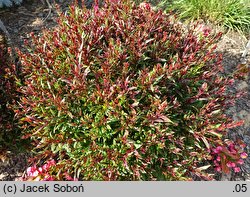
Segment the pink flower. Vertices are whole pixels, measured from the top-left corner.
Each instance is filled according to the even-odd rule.
[[[40,174],[43,172],[43,168],[41,167],[40,168],[39,166],[38,171]]]
[[[214,150],[213,148],[213,152],[217,154],[221,152],[222,148],[223,147],[220,146],[216,147]]]
[[[217,166],[219,167],[216,167],[215,169],[217,172],[221,172],[221,167]]]
[[[234,170],[235,174],[236,173],[241,171],[239,167],[235,167]]]
[[[236,164],[232,162],[229,161],[226,165],[229,167],[233,167],[231,168],[236,167]]]
[[[45,172],[46,171],[50,168],[50,165],[46,164],[42,166],[42,168]]]
[[[37,168],[35,165],[31,167],[28,167],[26,171],[27,171],[27,175],[30,176],[34,177],[38,176],[39,172],[38,173]]]
[[[236,154],[237,152],[236,147],[235,149],[235,144],[231,143],[230,143],[228,147],[228,149],[231,153]]]
[[[35,171],[28,176],[36,177],[40,174],[39,173],[37,170]]]
[[[53,159],[49,161],[47,161],[47,163],[50,167],[56,164],[55,160]]]
[[[98,5],[95,4],[94,7],[95,14],[97,12],[99,8]]]
[[[244,162],[242,159],[240,159],[237,161],[237,165],[238,164],[242,165]]]
[[[44,171],[48,171],[50,167],[56,164],[55,160],[51,159],[53,160],[47,161],[47,164],[44,164],[42,167],[42,168]]]
[[[240,154],[242,155],[240,155],[242,159],[245,159],[249,156],[244,152],[242,153]]]
[[[98,14],[99,7],[99,3],[98,0],[95,0],[95,3],[93,9],[94,7],[94,12]]]
[[[219,156],[217,156],[216,160],[219,161],[221,160],[221,157]]]

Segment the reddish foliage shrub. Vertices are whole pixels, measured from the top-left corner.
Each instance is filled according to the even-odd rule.
[[[58,30],[46,30],[41,37],[33,36],[33,44],[30,48],[30,53],[24,54],[19,51],[24,73],[24,86],[20,87],[20,91],[23,95],[18,115],[20,116],[25,138],[31,138],[37,152],[35,162],[53,159],[57,162],[49,171],[50,175],[64,181],[64,172],[81,180],[185,180],[190,179],[193,173],[207,179],[212,179],[203,170],[202,164],[217,157],[213,150],[220,146],[227,150],[229,145],[223,139],[228,128],[237,127],[241,122],[235,123],[229,118],[224,115],[224,109],[234,102],[235,96],[226,94],[226,87],[233,83],[233,78],[219,75],[222,68],[221,62],[222,56],[214,54],[215,44],[221,36],[199,31],[195,24],[187,30],[177,23],[173,16],[164,14],[160,11],[153,11],[148,3],[138,7],[129,1],[115,3],[109,2],[103,8],[91,10],[80,9],[72,5],[67,15],[61,14],[58,20]],[[240,157],[241,153],[238,149],[231,154],[223,154],[224,161],[230,161]],[[221,162],[222,170],[227,163]]]
[[[7,146],[13,146],[13,141],[15,137],[14,128],[14,115],[13,104],[16,98],[15,72],[13,71],[15,70],[11,63],[9,54],[5,43],[4,41],[0,43],[0,148],[7,148]]]

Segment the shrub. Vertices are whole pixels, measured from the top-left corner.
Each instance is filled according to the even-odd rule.
[[[208,163],[217,168],[220,164],[224,169],[228,162],[241,160],[242,149],[239,145],[233,152],[228,152],[228,142],[223,139],[228,129],[241,124],[241,122],[234,122],[224,115],[224,109],[233,102],[237,95],[226,95],[226,86],[233,84],[233,77],[218,75],[222,69],[221,56],[214,53],[215,45],[221,34],[215,35],[206,30],[200,32],[197,25],[193,25],[187,30],[180,25],[172,15],[164,14],[160,11],[153,11],[148,3],[137,6],[130,1],[116,2],[108,1],[102,9],[95,6],[93,10],[81,9],[74,5],[70,6],[70,11],[66,14],[61,13],[58,19],[58,27],[54,30],[45,30],[40,37],[32,34],[34,44],[28,45],[30,53],[18,53],[23,66],[24,78],[24,84],[19,88],[22,95],[18,115],[21,119],[20,123],[24,129],[24,138],[32,138],[36,156],[33,162],[43,166],[46,160],[54,159],[55,164],[45,172],[56,180],[65,180],[65,173],[80,180],[188,180],[195,174],[205,179],[212,179],[205,172]],[[217,162],[215,166],[211,160],[216,160],[219,154],[223,154],[223,162]],[[215,151],[218,146],[223,147],[223,151]]]
[[[15,74],[15,69],[12,64],[6,43],[4,38],[5,37],[0,35],[0,149],[3,149],[9,147],[13,147],[13,142],[16,142],[15,138],[17,133],[14,129],[14,114],[13,105],[17,95],[16,96]]]

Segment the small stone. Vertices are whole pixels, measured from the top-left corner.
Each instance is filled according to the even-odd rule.
[[[16,29],[13,29],[14,34],[15,33],[18,33],[19,31],[19,30],[15,28]]]
[[[230,171],[228,174],[222,173],[221,180],[222,181],[230,181],[230,180],[232,176]]]
[[[239,85],[238,83],[238,90],[245,90],[248,86],[247,82],[246,81],[242,81]]]
[[[4,180],[2,179],[7,176],[5,173],[4,174],[0,174],[0,180]]]
[[[38,17],[43,17],[44,16],[44,12],[43,14],[42,12],[38,14]]]
[[[24,25],[25,23],[25,21],[23,20],[19,20],[18,23],[19,28],[20,27]]]
[[[249,127],[250,125],[250,113],[249,112],[245,110],[241,110],[238,115],[239,119],[245,120],[244,121],[244,127]]]
[[[35,18],[37,19],[33,21],[31,25],[33,27],[41,26],[43,22],[40,18]]]

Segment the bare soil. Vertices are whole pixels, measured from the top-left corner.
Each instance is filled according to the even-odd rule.
[[[37,34],[41,33],[43,28],[56,28],[56,23],[57,13],[55,7],[54,1],[46,0],[37,1],[29,0],[25,0],[21,6],[10,8],[0,9],[0,19],[8,30],[12,43],[17,47],[24,50],[23,46],[24,40],[30,38],[30,33],[33,32]],[[235,106],[228,109],[227,114],[237,120],[245,120],[245,124],[238,128],[230,131],[228,137],[232,139],[240,138],[245,141],[246,145],[247,145],[246,150],[249,155],[245,163],[242,167],[242,172],[240,173],[219,176],[218,180],[250,180],[250,103],[249,72],[247,77],[241,80],[237,80],[236,84],[229,90],[229,93],[240,89],[246,91],[246,95],[238,100]],[[238,32],[227,32],[218,44],[217,52],[223,53],[224,58],[223,63],[225,67],[225,73],[233,73],[241,61],[241,55],[247,42],[247,38]],[[18,180],[28,166],[28,162],[29,153],[20,153],[7,150],[0,150],[0,180]],[[64,12],[67,10],[69,4],[74,0],[54,0]],[[250,64],[250,55],[247,64]],[[0,34],[4,35],[0,29]],[[90,5],[91,0],[87,1]]]

